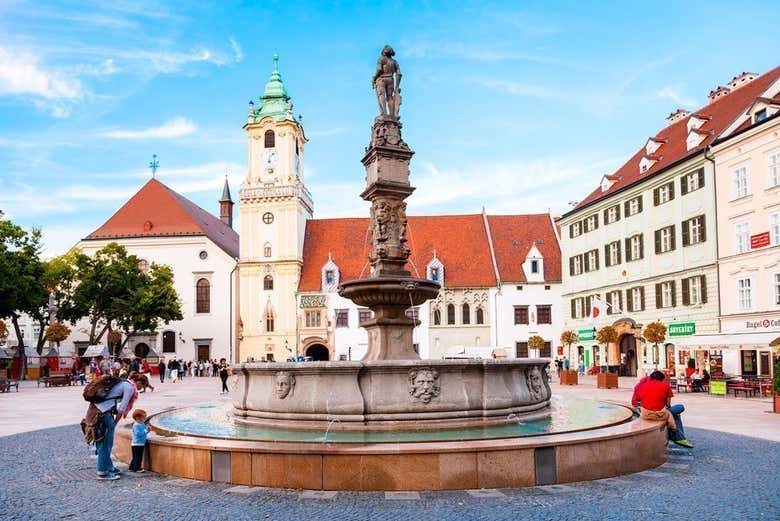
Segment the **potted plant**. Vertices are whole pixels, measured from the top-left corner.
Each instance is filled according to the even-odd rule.
[[[573,331],[569,330],[562,333],[560,339],[561,343],[567,345],[570,365],[568,370],[563,369],[560,374],[560,385],[578,385],[578,374],[577,370],[571,368],[576,366],[576,360],[572,357],[571,350],[571,346],[579,341],[577,333]],[[575,364],[574,366],[570,364]]]
[[[659,345],[665,341],[667,329],[661,322],[656,321],[648,324],[643,331],[643,335],[646,341],[653,344],[656,354],[659,350]],[[657,369],[657,358],[655,354],[653,358]]]
[[[599,343],[607,346],[612,343],[616,343],[618,339],[618,334],[614,327],[610,326],[605,326],[597,331],[596,338]],[[618,373],[604,372],[606,373],[599,373],[597,377],[597,388],[618,388]]]
[[[532,335],[528,340],[528,345],[529,349],[539,350],[543,349],[545,345],[545,341],[541,336],[537,335]]]

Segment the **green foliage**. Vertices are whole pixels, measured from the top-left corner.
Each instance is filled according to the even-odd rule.
[[[579,340],[578,335],[575,331],[569,330],[567,331],[563,331],[560,338],[561,343],[569,346],[569,347],[573,344],[577,343]]]
[[[154,332],[161,322],[165,323],[182,318],[179,300],[173,284],[173,273],[169,267],[152,264],[147,274],[138,267],[138,258],[128,253],[124,247],[116,243],[110,243],[90,257],[78,251],[69,252],[67,259],[60,259],[60,264],[51,268],[60,275],[57,295],[59,303],[58,317],[73,324],[84,317],[90,321],[89,338],[90,343],[98,343],[107,330],[115,323],[127,335],[141,331]]]
[[[597,331],[596,340],[601,344],[606,344],[613,343],[617,342],[618,338],[618,334],[614,327],[610,326],[605,326]]]
[[[780,359],[775,363],[773,385],[775,395],[780,395]]]
[[[655,321],[647,325],[643,333],[646,340],[651,343],[656,345],[664,342],[666,335],[667,330],[666,326],[659,322]]]
[[[540,349],[544,348],[545,342],[541,336],[537,335],[532,335],[528,340],[528,347],[532,349],[540,350]]]

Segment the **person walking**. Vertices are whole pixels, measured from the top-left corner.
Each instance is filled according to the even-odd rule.
[[[166,369],[166,365],[163,358],[161,358],[157,366],[159,374],[160,382],[163,383],[164,381]]]
[[[169,370],[171,375],[171,383],[175,383],[177,381],[178,377],[179,369],[180,365],[178,359],[174,359],[170,362],[169,366]]]
[[[147,422],[147,412],[141,409],[136,409],[132,415],[134,422],[132,429],[132,438],[131,445],[132,459],[129,465],[129,471],[134,472],[145,472],[145,469],[141,468],[144,452],[147,441],[148,427]]]
[[[126,417],[138,395],[135,385],[127,380],[119,380],[107,391],[103,400],[93,403],[100,414],[98,420],[103,436],[96,441],[97,458],[97,472],[99,480],[114,480],[119,479],[120,470],[116,468],[111,459],[111,455],[114,442],[115,426],[122,417]]]
[[[665,376],[661,371],[655,370],[648,376],[643,377],[635,386],[632,398],[632,406],[641,408],[640,416],[644,419],[667,422],[669,440],[678,445],[688,448],[694,447],[685,437],[681,416],[685,409],[682,404],[671,405],[671,398],[674,396],[670,386],[664,381]]]
[[[226,362],[226,358],[221,358],[219,366],[219,374],[221,381],[222,385],[222,389],[221,394],[225,394],[229,392],[227,385],[227,381],[229,374],[230,370]]]

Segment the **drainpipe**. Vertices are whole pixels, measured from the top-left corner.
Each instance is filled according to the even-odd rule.
[[[229,276],[229,352],[229,359],[233,361],[233,363],[237,363],[240,361],[234,358],[233,353],[233,344],[234,340],[233,335],[234,315],[233,304],[234,306],[233,297],[233,293],[234,275],[239,265],[239,259],[234,257],[235,265]]]
[[[708,153],[712,146],[708,145],[704,149],[704,159],[708,161],[712,164],[713,176],[714,198],[715,196],[714,207],[714,217],[715,225],[714,229],[715,245],[715,257],[717,280],[718,285],[717,292],[718,297],[717,301],[718,311],[718,331],[722,332],[721,320],[720,276],[719,250],[718,231],[718,194],[717,190],[718,186],[714,159],[708,156]]]

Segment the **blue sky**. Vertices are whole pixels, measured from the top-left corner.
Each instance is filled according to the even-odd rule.
[[[693,109],[705,104],[707,92],[743,70],[762,73],[780,64],[775,44],[779,9],[777,2],[681,2],[673,8],[641,2],[334,2],[160,2],[144,0],[0,2],[0,210],[19,224],[43,228],[47,254],[61,253],[100,225],[150,177],[146,166],[154,152],[160,157],[159,179],[216,214],[223,177],[228,170],[235,195],[246,172],[246,142],[243,129],[247,102],[260,96],[272,66],[271,56],[278,51],[282,76],[310,140],[306,149],[306,182],[314,196],[316,218],[368,214],[358,195],[364,182],[361,158],[377,108],[369,81],[380,49],[386,42],[394,46],[404,74],[402,117],[405,139],[416,152],[412,165],[412,183],[419,188],[410,199],[410,214],[476,212],[483,206],[492,213],[564,212],[569,201],[580,199],[667,123],[664,118],[677,107]]]

